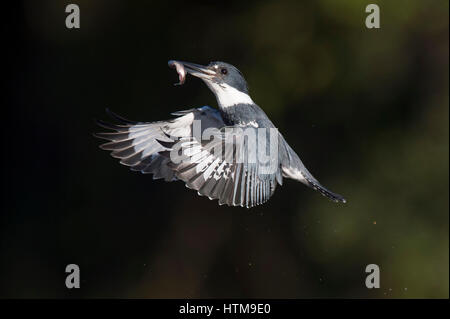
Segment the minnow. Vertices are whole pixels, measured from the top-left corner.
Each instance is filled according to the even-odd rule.
[[[186,71],[183,64],[173,60],[169,60],[171,61],[168,61],[168,66],[172,68],[175,68],[178,74],[179,78],[179,82],[174,84],[175,85],[180,85],[184,84],[186,77]]]

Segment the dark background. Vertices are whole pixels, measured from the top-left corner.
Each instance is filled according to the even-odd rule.
[[[177,297],[181,298],[238,297],[292,298],[328,297],[449,298],[449,160],[449,111],[448,1],[243,1],[218,4],[135,1],[74,1],[81,9],[81,29],[65,28],[65,1],[18,1],[13,7],[2,10],[7,89],[2,98],[2,206],[0,236],[0,297],[9,298],[123,297],[128,298]],[[246,76],[252,98],[264,109],[313,174],[326,186],[349,199],[346,205],[335,204],[295,181],[286,180],[267,204],[251,209],[221,206],[185,188],[182,182],[168,183],[130,171],[97,147],[101,142],[92,137],[94,118],[106,119],[105,107],[133,120],[150,121],[170,118],[170,112],[205,105],[217,106],[213,95],[202,82],[189,76],[184,86],[176,87],[177,73],[166,66],[170,58],[205,64],[219,59],[237,66]],[[64,269],[71,262],[81,267],[81,289],[66,290]],[[365,6],[377,2],[381,9],[381,30],[365,28]],[[374,262],[381,267],[381,288],[370,290],[365,287],[365,266]]]

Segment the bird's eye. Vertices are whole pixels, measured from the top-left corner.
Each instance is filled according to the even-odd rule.
[[[226,68],[222,68],[221,71],[222,74],[226,75],[228,72]]]

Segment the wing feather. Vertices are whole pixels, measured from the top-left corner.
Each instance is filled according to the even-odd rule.
[[[167,181],[171,181],[176,179],[170,159],[163,153],[169,149],[163,143],[173,143],[174,139],[171,136],[178,137],[182,136],[187,137],[192,137],[192,125],[195,120],[201,121],[204,128],[213,127],[221,128],[224,124],[217,111],[209,107],[203,107],[194,109],[176,112],[173,114],[179,117],[167,121],[147,122],[139,122],[131,121],[122,117],[107,109],[107,113],[119,123],[113,124],[98,119],[97,124],[101,127],[110,130],[110,132],[105,132],[95,133],[94,136],[109,141],[99,146],[104,150],[111,151],[111,156],[120,159],[120,163],[124,165],[129,166],[131,170],[140,172],[146,174],[153,174],[153,179],[163,178]]]
[[[277,182],[281,175],[281,167],[273,172],[267,173],[265,169],[266,164],[257,163],[251,163],[249,154],[256,151],[258,143],[250,143],[244,134],[238,130],[247,129],[257,130],[253,127],[247,127],[237,126],[229,127],[235,136],[232,140],[228,139],[224,130],[225,125],[219,112],[209,107],[202,107],[173,113],[177,118],[166,121],[150,122],[136,122],[128,120],[108,110],[108,112],[119,124],[112,124],[102,121],[98,121],[98,125],[111,131],[94,134],[96,137],[106,140],[100,147],[105,150],[110,151],[112,156],[119,159],[121,164],[129,166],[131,170],[147,174],[152,174],[154,179],[162,178],[168,181],[180,179],[185,182],[186,186],[211,199],[218,199],[220,205],[252,207],[264,203],[273,195]],[[194,135],[194,121],[201,121],[201,133],[210,128],[217,128],[212,140],[202,140]],[[178,154],[178,161],[172,160],[173,151],[177,149],[182,152]],[[276,151],[270,161],[278,160],[278,155]],[[215,152],[220,145],[221,152]]]
[[[249,163],[249,154],[258,143],[249,143],[242,133],[238,133],[235,139],[228,139],[222,130],[211,140],[205,142],[192,139],[181,138],[171,144],[165,142],[164,146],[169,147],[173,150],[181,151],[181,162],[172,161],[170,165],[173,169],[177,178],[185,182],[187,187],[197,190],[198,194],[219,200],[219,204],[226,204],[232,206],[244,206],[249,208],[263,203],[272,195],[275,189],[267,186],[276,181],[276,171],[269,174],[262,174],[259,168],[260,162]],[[164,155],[170,158],[170,151],[165,151]],[[219,146],[223,146],[219,150],[215,149]],[[199,154],[203,155],[193,160]],[[276,152],[273,156],[279,156]]]

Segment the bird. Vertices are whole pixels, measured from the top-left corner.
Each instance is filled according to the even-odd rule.
[[[110,152],[112,157],[120,159],[120,163],[129,167],[133,171],[154,175],[152,179],[163,179],[167,182],[181,180],[189,188],[196,190],[198,194],[218,201],[218,205],[239,206],[249,208],[265,203],[274,193],[277,185],[283,185],[283,178],[296,180],[315,190],[335,202],[346,203],[346,199],[322,186],[319,182],[306,168],[298,156],[262,109],[250,97],[247,83],[242,73],[233,65],[219,61],[203,65],[170,59],[169,66],[176,67],[180,80],[179,84],[183,84],[187,74],[202,80],[215,96],[219,109],[208,106],[204,106],[170,113],[175,117],[168,120],[151,122],[141,122],[131,121],[107,109],[107,113],[117,122],[113,124],[100,120],[96,121],[99,126],[110,131],[93,134],[98,138],[108,141],[99,147]],[[264,149],[266,160],[255,159],[254,154]],[[203,139],[206,132],[210,134],[210,139]]]

